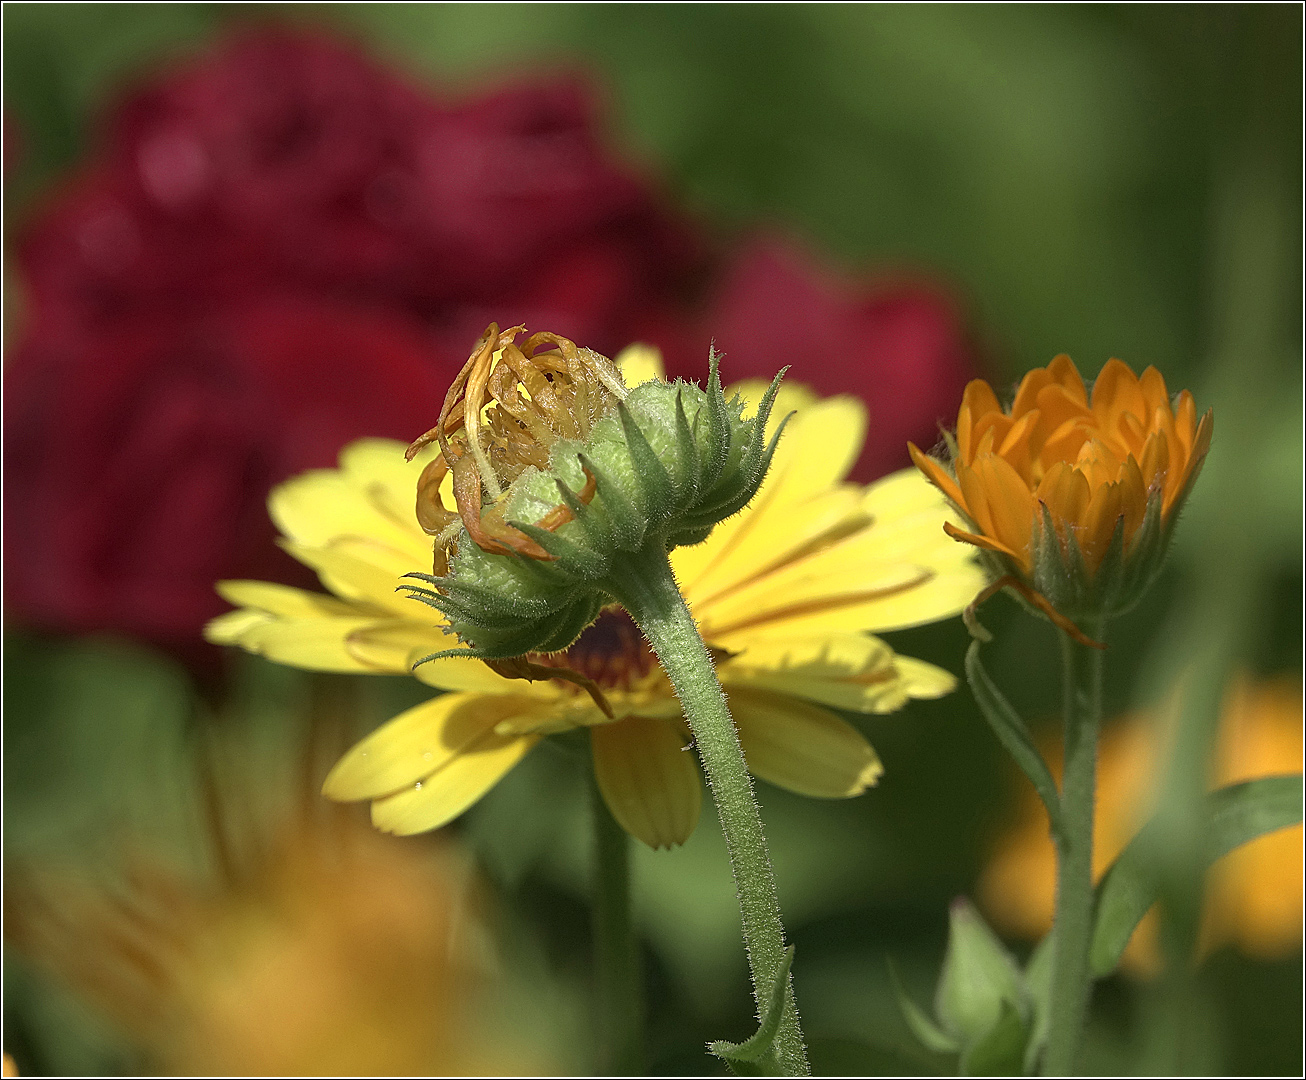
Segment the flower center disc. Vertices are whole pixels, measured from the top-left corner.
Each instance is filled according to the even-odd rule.
[[[656,665],[656,659],[642,633],[624,608],[612,607],[603,610],[596,621],[584,631],[573,645],[564,653],[530,656],[531,661],[545,666],[566,667],[590,679],[604,690],[616,689],[627,690],[647,676]]]

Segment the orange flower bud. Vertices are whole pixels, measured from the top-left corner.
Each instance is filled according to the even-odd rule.
[[[1161,374],[1150,366],[1139,379],[1122,361],[1110,359],[1093,385],[1091,396],[1070,358],[1064,354],[1024,376],[1010,408],[1004,410],[987,382],[975,379],[965,389],[952,449],[952,473],[909,443],[912,460],[970,522],[970,531],[944,525],[950,536],[983,549],[995,577],[1012,575],[1047,598],[1058,611],[1072,616],[1116,614],[1132,605],[1158,572],[1178,510],[1199,473],[1210,444],[1213,422],[1210,410],[1198,420],[1193,396],[1185,389],[1172,402]]]

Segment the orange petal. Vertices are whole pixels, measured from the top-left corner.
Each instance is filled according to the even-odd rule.
[[[1079,419],[1095,422],[1094,414],[1070,392],[1057,383],[1042,388],[1037,397],[1037,406],[1043,418],[1043,425],[1046,430],[1056,430],[1072,419]]]
[[[1034,509],[1032,494],[1028,485],[1008,462],[995,454],[977,459],[976,464],[986,492],[993,528],[987,531],[1010,549],[1024,554],[1030,548]]]
[[[1102,439],[1094,437],[1082,446],[1076,466],[1085,475],[1091,489],[1095,491],[1101,486],[1118,480],[1123,462]]]
[[[1071,399],[1082,406],[1087,406],[1088,400],[1083,379],[1069,356],[1065,353],[1057,355],[1048,366],[1047,370],[1052,382],[1062,387]]]
[[[1147,417],[1148,412],[1138,378],[1128,366],[1118,359],[1112,358],[1105,365],[1094,384],[1092,396],[1092,409],[1102,427],[1113,433],[1117,427],[1121,413],[1130,412],[1141,419]]]
[[[908,447],[912,461],[925,476],[959,508],[968,513],[961,490],[940,463],[922,452],[913,444],[909,442]]]
[[[1034,368],[1023,377],[1012,405],[1011,414],[1013,418],[1019,418],[1029,411],[1036,407],[1038,393],[1045,387],[1051,384],[1053,380],[1047,368]]]
[[[1153,366],[1149,366],[1143,373],[1139,380],[1139,384],[1147,410],[1147,415],[1144,419],[1151,416],[1157,408],[1163,406],[1169,410],[1170,404],[1168,392],[1163,375]]]
[[[1131,454],[1122,465],[1120,484],[1121,492],[1121,511],[1124,516],[1123,542],[1127,546],[1142,523],[1146,509],[1147,497],[1147,486],[1135,457]]]
[[[1064,462],[1057,462],[1051,468],[1040,483],[1037,494],[1038,499],[1048,507],[1055,523],[1075,527],[1076,535],[1084,520],[1091,493],[1087,480],[1081,472]]]
[[[1153,431],[1144,444],[1140,467],[1145,484],[1149,493],[1158,489],[1169,490],[1169,444],[1163,431]]]
[[[1040,448],[1039,459],[1045,468],[1050,468],[1057,460],[1073,464],[1079,459],[1080,453],[1093,429],[1091,421],[1076,417],[1067,420],[1049,434]]]
[[[1191,455],[1179,480],[1172,497],[1167,490],[1167,501],[1162,507],[1167,513],[1175,500],[1183,489],[1200,470],[1208,453],[1213,432],[1213,410],[1208,409],[1207,413],[1203,415],[1196,432]]]
[[[979,379],[974,379],[966,386],[958,416],[957,437],[959,454],[962,461],[969,463],[973,456],[972,432],[975,423],[984,416],[993,412],[1001,412],[1001,407],[993,391],[986,381]]]
[[[1175,411],[1175,428],[1178,439],[1185,451],[1185,461],[1192,454],[1194,433],[1196,425],[1196,417],[1195,402],[1190,392],[1185,390],[1179,394]]]
[[[984,534],[995,535],[992,518],[989,508],[989,498],[977,466],[973,467],[958,463],[957,468],[957,480],[965,499],[965,505],[968,515]]]
[[[1009,556],[1022,566],[1027,572],[1030,568],[1030,563],[1028,559],[997,541],[987,536],[970,533],[955,526],[950,522],[945,522],[943,527],[948,536],[956,540]]]
[[[1105,483],[1094,489],[1084,517],[1084,529],[1079,541],[1089,570],[1096,570],[1108,548],[1121,512],[1122,491],[1119,483]]]
[[[1031,437],[1036,428],[1040,415],[1038,411],[1034,410],[1023,415],[1020,419],[1013,423],[998,447],[998,454],[1014,468],[1026,484],[1030,483],[1033,456],[1031,442]]]

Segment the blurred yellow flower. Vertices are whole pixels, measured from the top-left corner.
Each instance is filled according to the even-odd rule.
[[[166,1075],[418,1075],[535,1073],[548,1063],[495,1015],[493,944],[482,918],[483,900],[466,859],[448,842],[412,846],[380,835],[350,809],[323,803],[313,784],[290,813],[262,817],[243,796],[209,799],[206,844],[216,872],[199,877],[178,872],[156,856],[135,855],[118,885],[80,873],[26,865],[6,868],[5,931],[7,942],[61,979],[138,1044],[149,1067]]]
[[[1228,943],[1252,957],[1272,958],[1301,947],[1303,908],[1303,827],[1299,825],[1262,836],[1219,859],[1209,870],[1199,949],[1203,955]],[[1240,680],[1227,693],[1213,759],[1212,787],[1268,776],[1300,772],[1303,752],[1303,701],[1300,681],[1284,678],[1258,683]],[[1025,791],[1018,825],[1004,837],[978,883],[979,901],[997,929],[1013,935],[1039,939],[1052,925],[1056,874],[1055,854],[1043,808],[1032,792]],[[1162,758],[1163,730],[1150,716],[1126,717],[1105,728],[1100,745],[1097,812],[1094,824],[1094,878],[1099,878],[1145,822]],[[1145,976],[1161,966],[1155,910],[1137,928],[1121,961],[1125,969]],[[1060,773],[1055,751],[1048,755],[1055,772]]]
[[[218,591],[240,609],[211,622],[206,636],[304,669],[408,674],[447,692],[393,719],[347,753],[326,780],[325,794],[337,800],[371,800],[374,825],[402,835],[442,826],[476,802],[546,734],[588,728],[598,784],[614,815],[627,831],[655,848],[684,842],[699,817],[703,786],[677,698],[632,620],[618,607],[608,607],[565,653],[522,657],[515,670],[535,682],[507,678],[481,661],[450,657],[411,667],[421,657],[459,645],[428,609],[394,591],[402,574],[432,567],[432,539],[420,529],[415,506],[418,479],[434,450],[406,464],[402,444],[366,439],[343,450],[340,469],[305,474],[277,488],[269,503],[287,551],[316,570],[332,597],[260,582],[223,582]],[[674,550],[671,562],[704,638],[714,651],[752,773],[799,794],[830,798],[858,795],[883,771],[868,741],[832,709],[878,714],[953,690],[954,677],[926,663],[899,655],[870,633],[926,623],[959,612],[984,581],[968,556],[943,536],[944,501],[911,469],[864,487],[842,482],[861,449],[865,408],[849,396],[821,400],[799,386],[783,387],[772,417],[796,411],[761,490],[743,512],[717,526],[706,543]],[[634,348],[618,359],[628,386],[661,376],[661,361],[651,350]],[[754,405],[766,388],[752,383],[733,388]]]

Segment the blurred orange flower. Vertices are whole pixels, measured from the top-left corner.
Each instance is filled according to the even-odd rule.
[[[5,933],[11,944],[63,981],[140,1045],[147,1066],[166,1075],[428,1075],[538,1073],[546,1062],[496,1024],[490,977],[495,963],[489,931],[478,915],[478,888],[467,862],[450,843],[404,843],[376,833],[362,816],[323,801],[307,785],[299,806],[271,827],[249,828],[250,806],[235,798],[209,799],[209,836],[216,873],[201,881],[168,868],[157,858],[137,856],[119,886],[48,868],[11,867],[5,893]]]
[[[1301,947],[1303,908],[1303,825],[1299,825],[1262,836],[1219,859],[1209,870],[1199,947],[1201,956],[1228,944],[1257,959],[1281,956]],[[1213,756],[1212,787],[1268,776],[1300,772],[1303,754],[1303,704],[1301,683],[1292,677],[1256,683],[1239,679],[1227,693]],[[1049,931],[1053,917],[1056,871],[1055,854],[1044,809],[1031,791],[1024,791],[1018,824],[1002,838],[978,885],[979,902],[997,929],[1034,940]],[[1102,875],[1144,823],[1163,759],[1162,726],[1150,714],[1125,717],[1104,729],[1100,746],[1097,811],[1094,830],[1094,879]],[[1157,913],[1153,909],[1136,930],[1122,959],[1124,969],[1144,977],[1158,971],[1162,962],[1157,939]],[[1061,765],[1053,751],[1048,762],[1057,774]]]

